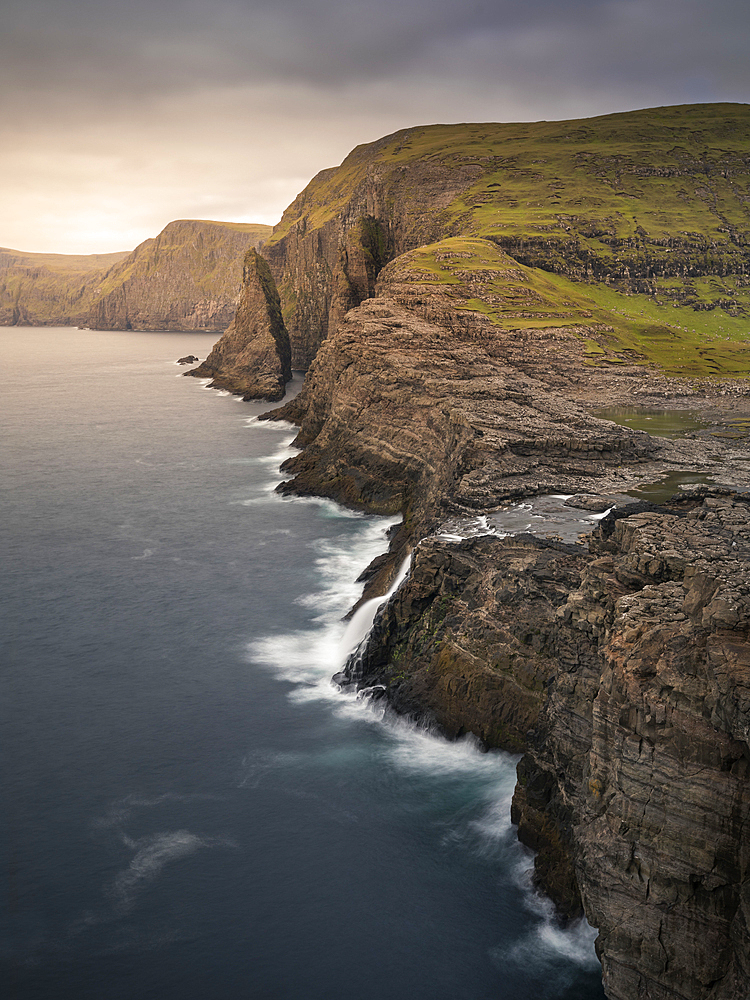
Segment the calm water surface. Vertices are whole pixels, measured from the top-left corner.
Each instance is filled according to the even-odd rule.
[[[378,713],[331,687],[328,679],[341,663],[342,615],[359,594],[353,579],[385,543],[386,520],[353,515],[327,502],[283,500],[272,491],[295,431],[290,426],[256,422],[266,405],[245,404],[181,376],[173,360],[190,352],[204,358],[214,338],[198,334],[152,334],[21,328],[0,330],[4,366],[2,454],[2,773],[6,799],[0,820],[3,884],[0,982],[8,999],[317,1000],[428,1000],[591,1000],[603,997],[588,927],[560,932],[527,887],[528,856],[516,841],[507,816],[515,761],[502,754],[481,754],[469,743],[449,744]]]

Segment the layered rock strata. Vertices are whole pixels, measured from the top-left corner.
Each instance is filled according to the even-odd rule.
[[[347,664],[348,682],[385,692],[396,709],[430,720],[451,736],[473,731],[489,746],[528,750],[520,763],[512,813],[522,840],[537,850],[536,878],[567,915],[582,911],[599,931],[597,949],[603,966],[605,990],[610,1000],[744,1000],[750,993],[750,505],[746,496],[702,491],[658,508],[627,508],[605,519],[584,548],[523,536],[503,538],[487,536],[453,542],[432,536],[415,547],[410,577],[379,613],[367,642]]]
[[[202,364],[185,374],[193,376],[212,379],[210,386],[226,389],[248,400],[261,399],[275,401],[283,398],[286,384],[291,378],[291,355],[289,339],[282,317],[278,294],[267,263],[254,249],[249,249],[244,258],[241,296],[233,321]]]
[[[663,441],[591,416],[585,404],[604,403],[608,382],[589,364],[592,339],[607,358],[606,332],[580,314],[580,303],[548,300],[535,275],[483,240],[469,249],[449,240],[404,255],[381,270],[373,297],[349,312],[321,346],[300,395],[272,415],[298,422],[301,453],[286,463],[286,491],[329,496],[360,509],[405,513],[389,556],[371,569],[367,593],[381,592],[407,548],[414,549],[411,575],[376,617],[372,633],[338,680],[385,694],[395,709],[430,721],[451,737],[471,731],[488,746],[523,751],[513,813],[521,838],[537,851],[536,878],[567,916],[583,911],[598,930],[606,993],[613,1000],[642,996],[656,1000],[747,1000],[748,767],[748,503],[728,491],[689,496],[662,509],[644,505],[614,512],[585,547],[525,536],[449,540],[439,529],[443,519],[488,513],[511,498],[545,492],[612,494],[677,467],[705,468],[709,457],[718,474],[748,480],[747,442],[697,435],[685,441]],[[645,370],[620,364],[616,381],[621,396],[649,382]]]
[[[375,296],[349,312],[322,345],[301,392],[291,403],[270,415],[300,424],[297,443],[305,449],[283,467],[295,477],[287,487],[295,492],[323,495],[362,509],[384,512],[406,511],[422,525],[455,510],[486,509],[511,496],[555,488],[576,492],[584,482],[591,488],[606,471],[614,476],[620,466],[645,460],[657,450],[649,435],[594,418],[558,390],[585,371],[585,342],[595,331],[547,314],[544,327],[507,329],[471,306],[486,289],[488,276],[507,281],[509,272],[526,279],[519,266],[491,243],[480,241],[486,258],[479,272],[468,270],[450,240],[432,249],[443,256],[450,282],[434,281],[409,253],[390,264],[380,273]],[[534,288],[519,280],[526,297],[513,303],[516,312],[536,306]],[[418,531],[416,520],[408,530]]]
[[[147,240],[105,275],[96,289],[88,323],[95,329],[139,330],[201,330],[222,332],[232,320],[239,300],[244,256],[248,248],[257,246],[270,230],[260,225],[189,220],[180,220],[169,224],[155,239]]]

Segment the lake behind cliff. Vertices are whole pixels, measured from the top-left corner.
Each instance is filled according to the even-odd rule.
[[[5,792],[1,831],[3,894],[0,980],[7,998],[50,1000],[240,1000],[594,1000],[603,996],[589,927],[560,931],[528,887],[529,855],[517,843],[508,819],[516,759],[464,743],[449,744],[336,691],[328,681],[341,662],[342,616],[360,594],[355,577],[386,544],[387,520],[358,516],[323,501],[282,500],[273,490],[295,429],[254,419],[268,404],[247,404],[182,377],[174,359],[192,353],[204,358],[215,338],[198,334],[102,333],[69,329],[0,329],[4,365],[2,456],[2,774]]]

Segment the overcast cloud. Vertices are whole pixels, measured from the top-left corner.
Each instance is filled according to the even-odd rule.
[[[746,0],[506,0],[380,0],[97,0],[5,0],[0,17],[0,244],[30,251],[95,252],[131,248],[175,218],[209,218],[276,223],[284,207],[319,169],[339,163],[353,146],[410,125],[435,122],[536,120],[586,116],[658,105],[711,101],[750,101],[750,10]]]

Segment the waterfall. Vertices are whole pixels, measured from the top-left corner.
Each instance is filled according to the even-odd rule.
[[[378,612],[396,592],[409,573],[411,562],[411,552],[403,561],[387,593],[368,600],[361,605],[352,617],[341,639],[339,647],[340,661],[344,668],[333,676],[333,680],[341,686],[355,683],[361,675],[362,660],[375,618]]]

